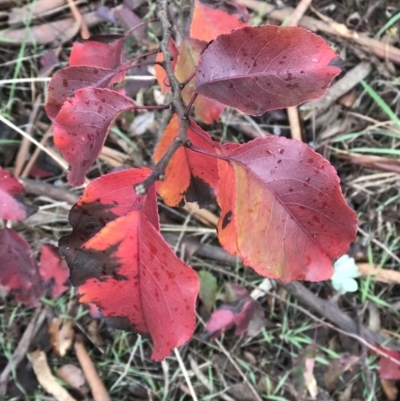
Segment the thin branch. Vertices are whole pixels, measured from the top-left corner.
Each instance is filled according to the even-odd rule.
[[[166,73],[171,89],[171,94],[172,98],[171,105],[180,119],[180,126],[177,137],[147,179],[135,187],[135,191],[139,194],[145,193],[150,186],[164,177],[165,170],[171,158],[181,145],[189,146],[187,132],[189,124],[189,120],[186,114],[186,108],[183,101],[181,93],[183,87],[176,77],[172,65],[172,57],[168,47],[171,37],[171,24],[168,17],[168,0],[159,0],[157,16],[162,25],[163,37],[160,43],[160,49],[163,54],[163,67]]]
[[[196,68],[195,70],[186,80],[181,83],[181,87],[182,89],[193,79],[196,74]]]
[[[187,106],[186,107],[185,112],[185,116],[188,117],[191,109],[198,95],[198,94],[199,93],[195,92],[189,102]]]
[[[131,33],[137,29],[138,29],[143,26],[153,22],[157,22],[158,20],[158,18],[154,18],[144,21],[137,25],[132,28],[125,33],[125,38],[127,38]]]

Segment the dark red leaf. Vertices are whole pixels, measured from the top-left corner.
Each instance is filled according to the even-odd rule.
[[[181,44],[177,64],[175,70],[175,75],[180,82],[186,81],[195,71],[201,53],[207,44],[205,42],[189,38],[186,38]],[[206,97],[202,95],[198,95],[194,103],[195,116],[203,122],[207,124],[211,124],[218,120],[225,107],[224,105],[212,99]],[[192,80],[186,84],[182,91],[182,99],[188,104],[192,98],[196,90],[194,77]]]
[[[32,251],[29,245],[20,234],[11,229],[6,228],[0,231],[0,285],[4,286],[9,291],[14,295],[17,301],[21,302],[27,306],[38,306],[39,300],[44,294],[43,284],[39,274],[38,267]]]
[[[85,175],[100,153],[111,125],[115,119],[121,112],[134,109],[135,105],[133,101],[128,98],[117,93],[116,91],[91,87],[86,87],[75,92],[75,97],[67,100],[62,107],[56,118],[54,126],[54,143],[57,148],[61,150],[63,157],[67,160],[71,167],[71,171],[67,174],[67,179],[72,186],[78,186],[83,184],[85,179]]]
[[[395,360],[398,361],[398,364],[386,357],[380,355],[379,368],[379,375],[381,379],[392,380],[400,380],[400,352],[383,347],[377,347],[383,352],[388,355]]]
[[[101,35],[97,36],[93,36],[88,40],[74,43],[70,54],[69,65],[72,66],[86,66],[99,67],[107,69],[116,69],[122,62],[122,54],[125,38],[125,36],[119,35]]]
[[[211,7],[212,2],[210,2],[210,6],[207,6],[204,1],[194,0],[194,6],[192,20],[190,30],[190,37],[208,42],[215,39],[220,35],[229,33],[234,29],[246,26],[242,19],[248,19],[248,13],[244,7],[239,10],[231,5],[225,5],[225,9],[223,9],[224,3],[219,1],[216,8]],[[241,15],[241,11],[246,14]]]
[[[247,27],[236,30],[229,34],[219,36],[204,52],[200,58],[196,74],[196,88],[197,92],[231,107],[235,107],[248,114],[260,115],[269,110],[288,107],[297,105],[305,101],[318,98],[324,94],[332,80],[341,70],[333,64],[338,56],[336,52],[330,48],[322,38],[302,28],[267,25],[256,27]]]
[[[231,288],[236,296],[236,300],[232,302],[228,302],[223,304],[216,310],[212,314],[210,319],[207,323],[205,329],[205,338],[217,338],[222,332],[227,330],[234,325],[236,326],[235,335],[240,335],[246,333],[251,336],[257,335],[264,322],[264,314],[262,308],[254,299],[250,297],[247,291],[242,287],[236,286]]]
[[[198,202],[200,207],[205,207],[215,198],[214,193],[217,194],[219,185],[218,172],[218,164],[217,159],[199,153],[193,152],[190,148],[180,147],[172,157],[165,171],[165,180],[157,182],[157,191],[163,198],[165,203],[171,207],[175,207],[182,203],[185,199],[190,202]],[[195,146],[210,153],[216,153],[215,147],[220,147],[218,143],[212,141],[211,137],[196,124],[191,120],[187,135],[193,146]],[[178,116],[174,115],[167,127],[160,141],[154,154],[154,159],[157,164],[177,136],[180,125]]]
[[[261,275],[279,279],[285,282],[296,280],[321,281],[330,278],[333,272],[332,261],[345,253],[356,236],[357,228],[356,214],[349,208],[341,192],[339,179],[335,170],[328,162],[304,143],[279,137],[270,136],[256,139],[224,154],[230,162],[219,161],[220,186],[218,201],[221,208],[221,215],[218,225],[219,240],[226,250],[241,257],[245,265],[251,266]]]
[[[18,180],[7,171],[0,167],[0,219],[13,220],[22,220],[28,217],[37,211],[37,207],[30,206],[23,203],[23,199],[24,187],[20,184]]]
[[[58,251],[56,247],[49,245],[44,245],[41,250],[40,263],[40,276],[42,277],[47,294],[53,298],[56,298],[69,289],[66,285],[69,275],[69,271]]]
[[[69,215],[69,221],[74,231],[69,235],[62,237],[60,241],[60,250],[70,267],[76,254],[82,245],[96,234],[108,223],[119,217],[123,216],[133,210],[142,210],[148,219],[158,231],[159,227],[157,204],[157,199],[154,186],[150,187],[144,196],[138,196],[133,188],[148,176],[150,169],[143,168],[141,169],[130,169],[105,175],[93,181],[86,187],[84,192],[78,202],[72,208]]]
[[[152,359],[161,360],[168,356],[172,349],[185,343],[193,334],[195,323],[195,306],[199,285],[196,273],[176,256],[154,225],[148,221],[142,211],[133,211],[109,223],[82,247],[76,256],[71,274],[72,283],[78,287],[80,302],[96,304],[104,315],[110,318],[109,321],[118,328],[133,329],[141,333],[149,333],[154,343]]]
[[[124,74],[119,73],[116,69],[109,69],[87,66],[71,66],[63,69],[57,72],[52,78],[48,87],[48,96],[45,108],[48,117],[54,122],[56,117],[65,101],[73,95],[75,91],[87,87],[92,87],[106,88],[123,79]]]

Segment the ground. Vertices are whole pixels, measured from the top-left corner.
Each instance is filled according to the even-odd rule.
[[[324,99],[299,106],[300,125],[288,120],[286,111],[273,111],[255,119],[227,108],[219,122],[207,128],[215,140],[243,142],[270,133],[291,137],[298,127],[302,139],[331,162],[338,172],[345,198],[358,215],[359,234],[349,253],[361,270],[357,291],[340,296],[334,289],[331,282],[273,285],[257,299],[265,314],[265,325],[255,337],[237,336],[230,329],[215,340],[203,337],[205,322],[210,318],[210,312],[199,301],[197,325],[194,338],[161,364],[149,360],[151,348],[147,339],[136,334],[112,329],[76,301],[74,289],[70,289],[56,300],[43,299],[39,308],[26,308],[4,292],[0,302],[0,372],[18,354],[21,358],[17,369],[12,371],[4,400],[54,400],[38,383],[32,364],[38,349],[44,351],[52,373],[65,364],[80,367],[75,351],[68,348],[72,335],[83,337],[74,341],[86,348],[111,400],[251,400],[397,400],[396,383],[381,378],[377,356],[368,346],[388,342],[396,349],[400,335],[400,281],[396,275],[400,268],[400,136],[399,67],[400,63],[399,12],[398,1],[315,0],[298,24],[319,33],[341,56],[344,71],[333,83],[342,82]],[[43,110],[48,79],[61,65],[65,67],[73,41],[83,34],[79,20],[84,14],[91,34],[120,33],[138,23],[130,14],[120,15],[114,23],[111,9],[122,2],[103,0],[100,9],[91,2],[78,2],[79,11],[65,29],[54,22],[73,15],[66,1],[0,1],[0,38],[2,50],[0,57],[0,104],[2,116],[48,147],[53,129]],[[69,233],[68,212],[81,190],[68,187],[65,173],[49,158],[40,153],[30,172],[25,167],[37,148],[4,123],[0,123],[0,165],[24,179],[28,202],[41,210],[26,221],[11,224],[31,244],[36,256],[44,242],[56,245],[61,236]],[[227,283],[238,283],[250,292],[266,281],[220,252],[213,225],[219,212],[215,205],[205,212],[187,208],[170,209],[159,201],[162,231],[195,269],[209,272],[217,279],[217,304],[223,302]],[[113,168],[151,165],[151,157],[163,120],[160,112],[146,112],[132,123],[132,116],[124,115],[114,124],[101,157],[89,174],[91,179]],[[280,24],[289,18],[299,2],[295,0],[257,1],[237,0],[248,7],[252,25],[264,23]],[[143,67],[143,81],[128,80],[127,93],[138,101],[161,98],[151,68]],[[161,33],[154,24],[148,36],[137,34],[130,45],[133,55],[138,49],[155,50]],[[136,0],[123,3],[141,20],[154,16],[157,3]],[[178,22],[178,33],[186,30],[186,18],[190,13],[190,1],[171,1]],[[61,382],[76,399],[99,399],[85,389],[75,389]],[[21,8],[27,3],[48,5],[49,9],[38,16]],[[388,277],[369,275],[371,266],[384,269]],[[329,373],[338,364],[338,379],[329,383]],[[48,193],[39,183],[53,183],[56,193]],[[34,330],[26,340],[22,334],[28,330]],[[38,41],[31,41],[36,28]],[[79,379],[69,377],[76,386]],[[303,378],[308,371],[312,379]],[[101,19],[93,13],[100,10]],[[22,344],[23,354],[16,348]],[[314,362],[313,371],[307,364]],[[39,36],[46,26],[49,30]]]

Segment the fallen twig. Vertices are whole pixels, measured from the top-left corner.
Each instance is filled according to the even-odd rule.
[[[91,359],[84,346],[83,342],[82,337],[77,335],[75,342],[75,352],[90,388],[95,401],[111,401],[111,399],[106,388],[105,387]]]

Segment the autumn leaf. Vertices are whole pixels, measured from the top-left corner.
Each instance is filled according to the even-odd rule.
[[[71,210],[69,216],[69,221],[73,229],[72,233],[61,238],[60,243],[60,251],[65,258],[69,266],[72,266],[73,260],[77,252],[82,246],[87,241],[100,231],[105,225],[119,217],[121,217],[133,210],[142,210],[146,217],[154,226],[158,231],[159,225],[157,206],[157,199],[154,186],[150,187],[145,195],[139,196],[135,192],[134,187],[145,179],[149,174],[151,170],[147,168],[140,169],[130,169],[104,175],[97,179],[92,181],[85,189],[81,197]]]
[[[71,167],[71,171],[67,175],[68,182],[73,186],[83,185],[86,174],[100,153],[104,143],[110,127],[117,116],[124,111],[135,109],[135,102],[113,90],[88,87],[76,91],[74,98],[70,98],[62,107],[56,118],[54,126],[54,144],[62,153],[65,160],[67,160]]]
[[[0,168],[0,219],[11,220],[22,220],[28,217],[37,211],[37,208],[26,204],[23,201],[24,188],[15,177],[1,167]]]
[[[40,275],[44,283],[45,291],[48,295],[55,299],[68,290],[68,286],[64,285],[67,283],[69,275],[69,270],[65,264],[64,260],[61,257],[56,247],[49,245],[43,245],[41,249],[40,262]]]
[[[183,146],[175,152],[167,166],[165,173],[165,179],[157,183],[157,191],[163,198],[165,203],[169,206],[174,207],[180,205],[185,199],[189,202],[198,202],[200,207],[206,207],[215,198],[214,193],[217,194],[219,185],[218,172],[218,163],[217,159],[206,155],[195,152]],[[210,153],[215,154],[219,144],[213,141],[210,136],[191,120],[187,133],[188,138],[194,146]],[[168,125],[154,153],[154,159],[157,164],[178,135],[180,124],[179,117],[175,114]]]
[[[231,291],[235,296],[233,301],[221,304],[212,314],[209,321],[206,323],[204,338],[216,338],[221,335],[222,332],[227,330],[233,326],[235,326],[235,335],[240,335],[246,333],[251,337],[257,335],[264,323],[264,312],[260,305],[252,298],[250,296],[246,289],[237,285],[232,285]]]
[[[380,355],[379,366],[379,375],[381,379],[390,380],[400,380],[400,352],[398,351],[389,349],[385,347],[378,346],[377,348],[384,353],[399,363],[396,363],[387,357]]]
[[[242,258],[244,264],[250,266],[260,275],[286,282],[297,280],[320,281],[330,278],[333,272],[332,261],[345,253],[356,236],[357,222],[355,213],[348,207],[340,189],[339,179],[335,170],[328,162],[304,143],[279,137],[272,136],[256,139],[232,150],[223,151],[228,162],[219,171],[221,185],[217,200],[221,208],[221,215],[218,225],[218,237],[223,247],[229,252]]]
[[[71,66],[63,69],[57,72],[52,78],[48,87],[48,95],[45,109],[48,116],[53,122],[60,110],[66,100],[72,96],[78,90],[90,86],[102,88],[107,88],[113,83],[117,82],[123,78],[117,69],[110,69],[88,66]]]
[[[297,27],[282,27],[270,25],[255,27],[247,27],[236,30],[229,34],[219,36],[215,41],[211,43],[200,57],[196,74],[196,89],[198,93],[252,115],[261,115],[269,110],[283,108],[297,105],[308,100],[319,98],[325,93],[333,78],[339,74],[341,70],[335,64],[338,58],[337,53],[329,47],[323,39],[305,29]]]
[[[157,64],[155,66],[155,72],[157,81],[160,86],[162,93],[166,94],[170,92],[170,87],[168,78],[165,71],[163,67]],[[168,43],[168,49],[172,58],[171,64],[172,70],[175,70],[179,54],[179,51],[177,47],[175,42],[171,39]],[[164,60],[163,53],[159,52],[156,57],[156,62],[161,62]]]
[[[208,42],[215,39],[220,35],[229,33],[234,29],[246,26],[246,24],[241,20],[246,19],[247,21],[249,17],[246,8],[239,10],[233,7],[229,7],[231,13],[221,9],[221,4],[218,4],[218,8],[211,7],[204,4],[199,0],[194,0],[193,14],[190,29],[190,37],[196,39]],[[244,15],[241,15],[240,11],[244,12]]]
[[[69,63],[70,66],[86,66],[99,67],[107,69],[116,69],[122,62],[122,55],[125,38],[123,35],[94,35],[89,38],[91,39],[74,43],[70,54]]]
[[[6,228],[0,231],[0,284],[13,294],[16,300],[27,306],[38,306],[39,300],[44,294],[43,284],[39,273],[37,264],[30,246],[21,235],[11,229]]]
[[[188,38],[185,38],[181,44],[177,64],[175,70],[175,75],[179,82],[185,82],[195,71],[201,53],[207,44],[206,42]],[[225,107],[224,105],[212,99],[206,97],[202,95],[198,95],[194,103],[195,117],[207,124],[211,124],[218,120]],[[188,104],[192,98],[196,90],[194,77],[191,81],[186,84],[182,91],[182,97],[185,103]]]
[[[192,336],[195,322],[195,302],[199,288],[198,278],[194,271],[177,257],[160,234],[155,189],[154,185],[149,188],[145,195],[137,195],[134,188],[148,176],[151,170],[145,168],[127,170],[103,176],[89,184],[78,202],[70,212],[70,222],[74,231],[60,241],[60,247],[71,269],[71,280],[77,291],[81,302],[96,305],[107,319],[109,323],[118,328],[133,329],[142,333],[149,333],[154,342],[153,359],[160,360],[169,355],[171,349],[184,343]]]

